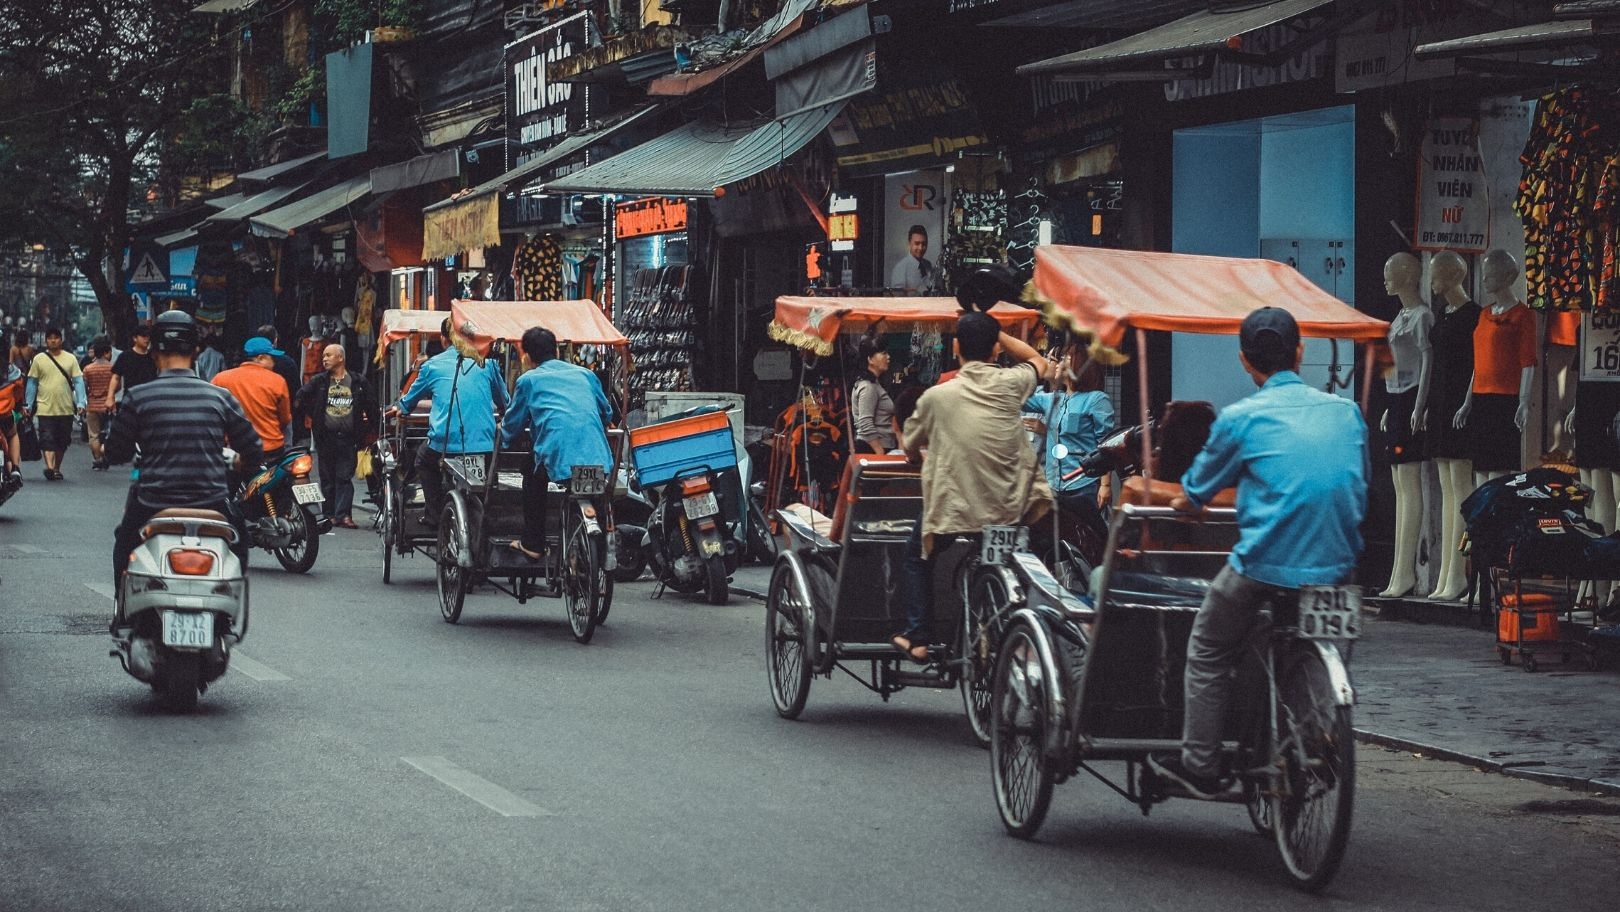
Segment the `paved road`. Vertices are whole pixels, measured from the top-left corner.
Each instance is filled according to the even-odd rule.
[[[572,642],[558,604],[542,600],[521,607],[488,592],[471,596],[459,627],[440,621],[428,565],[404,562],[396,586],[382,587],[376,538],[367,530],[329,535],[309,577],[293,577],[255,555],[253,627],[233,671],[206,694],[196,715],[168,716],[107,656],[105,565],[122,489],[120,475],[91,475],[83,448],[70,452],[65,483],[34,481],[0,513],[0,910],[570,910],[1085,909],[1296,908],[1302,900],[1274,871],[1274,854],[1235,807],[1174,803],[1146,818],[1092,781],[1061,785],[1040,842],[1022,843],[1003,835],[990,798],[987,754],[970,745],[955,693],[906,692],[886,706],[849,681],[816,681],[803,722],[785,723],[771,712],[760,653],[762,605],[743,598],[719,609],[674,597],[652,602],[647,583],[622,587],[609,624],[589,647]],[[1620,845],[1616,803],[1586,804],[1576,794],[1393,753],[1364,749],[1358,825],[1331,901],[1361,909],[1610,909],[1606,878]]]

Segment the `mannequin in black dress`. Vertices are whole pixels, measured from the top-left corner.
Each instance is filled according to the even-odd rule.
[[[1458,254],[1448,251],[1434,255],[1431,265],[1431,300],[1439,315],[1431,335],[1432,369],[1430,404],[1425,420],[1425,442],[1428,457],[1435,462],[1440,481],[1442,529],[1439,549],[1441,562],[1431,600],[1456,600],[1466,591],[1465,557],[1458,550],[1461,541],[1460,502],[1474,489],[1467,426],[1455,428],[1451,419],[1460,408],[1468,392],[1473,372],[1473,337],[1481,308],[1470,300],[1464,286],[1467,275],[1467,262]]]

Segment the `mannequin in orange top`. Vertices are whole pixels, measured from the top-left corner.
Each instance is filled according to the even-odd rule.
[[[1566,432],[1564,419],[1573,408],[1578,378],[1578,336],[1583,312],[1577,311],[1550,311],[1546,314],[1547,370],[1550,394],[1548,422],[1551,428],[1551,449],[1570,453],[1572,433]]]
[[[1441,535],[1439,546],[1440,567],[1430,599],[1447,601],[1459,599],[1467,588],[1466,561],[1459,549],[1462,535],[1460,503],[1474,488],[1470,458],[1471,444],[1466,428],[1453,428],[1450,421],[1467,394],[1472,381],[1473,359],[1473,337],[1480,315],[1480,308],[1472,302],[1464,286],[1468,273],[1468,263],[1456,252],[1444,251],[1436,254],[1431,261],[1430,298],[1439,315],[1432,337],[1434,366],[1429,414],[1425,418],[1425,441],[1428,457],[1434,461],[1438,471],[1441,495]]]
[[[1474,334],[1474,373],[1469,392],[1453,420],[1455,427],[1470,426],[1475,487],[1496,476],[1522,470],[1521,435],[1528,421],[1530,394],[1537,357],[1539,336],[1536,315],[1514,296],[1513,284],[1519,274],[1518,262],[1505,251],[1498,249],[1486,253],[1480,262],[1486,308],[1481,315]]]
[[[1390,257],[1384,267],[1385,290],[1399,299],[1403,308],[1390,324],[1388,339],[1395,366],[1385,380],[1391,403],[1380,420],[1380,429],[1384,432],[1396,499],[1395,545],[1391,579],[1379,597],[1403,597],[1415,587],[1422,516],[1421,476],[1424,451],[1421,430],[1430,385],[1431,363],[1430,335],[1435,318],[1420,296],[1421,264],[1411,253],[1399,252]]]

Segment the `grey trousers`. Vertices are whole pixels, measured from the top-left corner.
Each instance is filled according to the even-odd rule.
[[[1219,749],[1225,729],[1229,702],[1243,650],[1259,619],[1258,615],[1271,598],[1283,590],[1246,578],[1227,565],[1218,573],[1197,614],[1187,648],[1184,687],[1183,768],[1195,775],[1213,777],[1219,774]]]

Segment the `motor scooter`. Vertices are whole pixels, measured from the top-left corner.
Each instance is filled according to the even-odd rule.
[[[253,545],[272,553],[287,571],[306,574],[313,566],[318,555],[320,535],[331,529],[332,519],[318,515],[316,507],[324,501],[319,484],[308,479],[314,467],[313,457],[306,449],[294,448],[288,450],[280,459],[248,478],[239,479],[236,490]],[[233,454],[227,452],[228,459],[234,464]]]
[[[723,508],[730,479],[721,474],[734,469],[736,461],[731,445],[721,442],[723,451],[673,467],[666,465],[667,474],[661,474],[655,484],[645,484],[638,474],[638,484],[651,503],[642,540],[642,551],[659,584],[659,594],[665,587],[683,593],[703,592],[709,604],[722,605],[729,599],[729,579],[741,562],[745,547],[738,541],[736,525],[726,519]],[[720,406],[699,406],[682,412],[678,418],[691,418],[723,410]],[[745,510],[745,505],[738,503],[732,506]],[[624,526],[620,526],[621,536],[627,532]]]
[[[227,671],[231,648],[242,640],[248,629],[248,585],[242,564],[230,546],[237,541],[238,531],[222,513],[208,510],[169,509],[158,512],[146,525],[117,591],[118,612],[111,628],[114,646],[109,655],[118,659],[128,674],[152,686],[166,706],[180,711],[194,708],[200,693]]]

